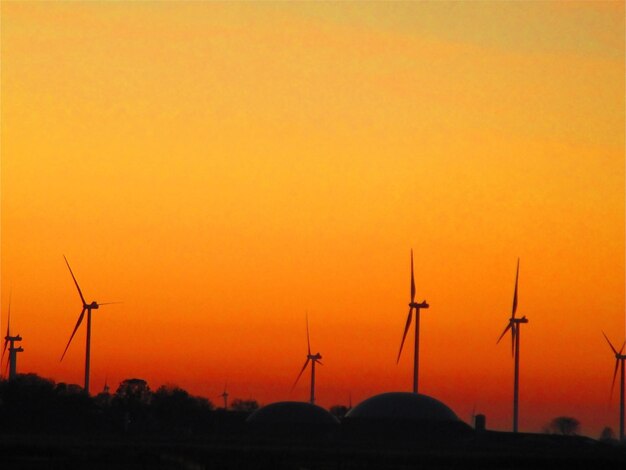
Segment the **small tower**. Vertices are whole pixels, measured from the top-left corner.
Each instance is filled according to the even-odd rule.
[[[8,362],[9,374],[8,379],[11,380],[17,375],[17,353],[23,352],[23,348],[19,346],[15,347],[15,342],[22,342],[22,337],[18,334],[13,336],[10,331],[11,315],[11,294],[9,297],[7,327],[6,334],[4,338],[4,344],[1,358],[0,359],[0,364],[3,360],[8,346],[9,354]]]
[[[227,391],[226,385],[223,392],[223,393],[218,396],[222,398],[223,398],[224,404],[224,410],[227,410],[228,408],[228,400],[229,394]]]

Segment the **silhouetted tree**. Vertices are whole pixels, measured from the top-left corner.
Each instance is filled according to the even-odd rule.
[[[98,406],[102,407],[106,407],[110,405],[113,397],[114,396],[107,392],[101,392],[94,397],[94,401]]]
[[[188,392],[177,386],[169,386],[160,386],[152,396],[151,406],[154,416],[162,429],[180,432],[181,431],[189,432],[201,428],[204,422],[206,422],[213,406],[209,401],[203,398],[190,396]]]
[[[259,408],[259,405],[257,401],[252,399],[242,399],[236,398],[238,399],[233,400],[231,404],[231,409],[234,411],[245,412],[249,413],[253,412]]]
[[[149,386],[145,380],[136,378],[128,379],[121,382],[115,394],[115,398],[126,405],[146,405],[150,403],[151,395]]]
[[[122,380],[111,402],[113,418],[124,431],[145,431],[154,428],[154,421],[150,415],[150,411],[149,407],[152,396],[149,386],[145,380],[137,378]]]
[[[580,422],[576,419],[572,417],[567,417],[563,416],[554,418],[550,423],[548,428],[551,432],[555,434],[570,435],[574,435],[578,433],[580,426]]]
[[[615,437],[615,433],[612,428],[607,426],[603,428],[599,437],[599,440],[607,442],[615,441],[616,439]]]
[[[348,409],[349,408],[344,405],[333,405],[329,410],[331,414],[340,419],[344,417],[348,410]]]
[[[20,374],[13,380],[0,382],[0,422],[9,429],[16,431],[20,430],[35,431],[63,431],[80,432],[90,427],[90,422],[93,418],[94,407],[90,397],[82,391],[82,388],[61,383],[56,384],[51,380],[40,377],[35,374]]]

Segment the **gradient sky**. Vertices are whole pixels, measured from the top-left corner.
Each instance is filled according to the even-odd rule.
[[[88,300],[125,302],[93,312],[92,390],[131,377],[145,378],[153,388],[169,382],[215,400],[228,380],[231,396],[261,400],[307,399],[308,377],[290,394],[290,388],[306,356],[305,310],[309,312],[313,350],[322,353],[317,392],[321,406],[359,401],[378,392],[411,389],[411,354],[395,364],[409,299],[409,249],[415,250],[417,296],[432,305],[422,316],[420,390],[449,404],[466,421],[473,408],[486,414],[489,428],[510,429],[513,367],[509,344],[494,344],[510,315],[516,258],[521,257],[519,311],[531,320],[522,331],[520,429],[537,432],[555,415],[577,416],[585,433],[596,437],[605,424],[618,428],[618,396],[609,397],[614,360],[600,330],[620,345],[625,333],[624,193],[625,95],[624,2],[497,2],[415,3],[1,2],[2,325],[12,289],[12,330],[25,337],[18,367],[60,381],[82,383],[85,329],[80,329],[63,363],[58,361],[82,307],[62,257],[66,254]]]

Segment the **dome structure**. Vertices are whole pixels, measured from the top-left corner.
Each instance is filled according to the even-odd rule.
[[[395,421],[404,422],[436,422],[440,423],[460,421],[456,414],[447,406],[440,401],[427,395],[405,392],[388,392],[371,397],[362,402],[348,412],[346,418],[354,419]]]
[[[321,426],[333,426],[339,423],[337,419],[326,410],[318,406],[304,402],[285,401],[273,403],[258,409],[247,418],[246,422],[255,425],[298,425]]]
[[[342,423],[345,436],[356,438],[366,436],[375,436],[378,442],[411,442],[413,446],[418,443],[449,442],[471,436],[473,432],[470,426],[460,420],[450,408],[440,401],[427,395],[405,392],[389,392],[370,397],[357,405],[347,413]]]

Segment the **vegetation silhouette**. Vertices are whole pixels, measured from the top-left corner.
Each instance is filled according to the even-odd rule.
[[[548,431],[554,434],[559,434],[569,436],[575,435],[579,433],[580,429],[580,422],[576,418],[564,416],[554,418],[549,424],[548,427]]]
[[[145,380],[137,378],[122,380],[114,394],[104,392],[92,397],[85,393],[83,388],[74,384],[58,383],[34,374],[19,374],[12,380],[0,380],[0,433],[34,433],[93,434],[147,434],[188,435],[215,432],[217,424],[234,427],[228,422],[243,423],[246,417],[260,405],[254,400],[234,400],[234,412],[222,413],[218,417],[213,404],[206,398],[193,396],[183,389],[175,385],[163,385],[153,392]]]
[[[255,411],[259,408],[259,404],[256,400],[250,399],[234,399],[231,405],[231,409],[234,411],[244,412],[247,413],[251,413]]]
[[[335,468],[353,469],[362,468],[381,469],[500,468],[521,469],[553,468],[558,464],[572,468],[619,468],[626,463],[626,449],[605,433],[602,442],[575,435],[518,434],[489,431],[474,433],[469,429],[462,433],[438,433],[431,423],[425,433],[415,432],[409,423],[394,426],[392,434],[382,429],[370,434],[367,428],[356,429],[359,423],[347,417],[327,432],[314,432],[315,428],[294,426],[289,434],[253,433],[246,419],[259,404],[254,399],[235,399],[232,410],[216,409],[207,398],[195,397],[176,385],[161,385],[154,392],[145,380],[136,377],[123,380],[112,394],[106,391],[91,397],[79,385],[54,382],[34,374],[18,374],[13,381],[0,380],[0,453],[7,468],[47,469],[52,468],[121,468],[128,469],[143,468],[166,469],[197,468],[253,469],[298,468],[320,469]],[[333,406],[335,416],[345,413],[346,406]]]
[[[602,430],[599,437],[599,440],[603,442],[613,443],[617,443],[616,436],[614,431],[611,427],[607,426],[602,429]]]

